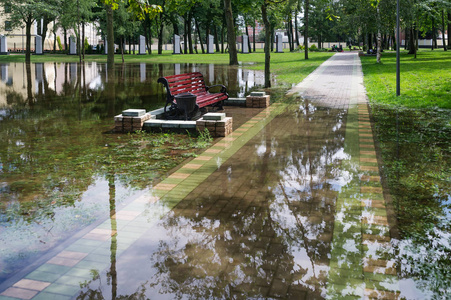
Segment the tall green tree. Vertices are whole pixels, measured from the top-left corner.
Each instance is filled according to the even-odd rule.
[[[84,30],[80,28],[85,26],[84,24],[91,21],[93,17],[93,10],[96,5],[96,0],[78,0],[74,2],[73,0],[62,0],[61,6],[64,13],[58,18],[60,23],[63,28],[69,29],[73,29],[75,33],[77,40],[77,50],[81,60],[82,57],[84,58],[84,33],[83,35]]]
[[[224,10],[227,27],[228,44],[229,52],[229,64],[232,65],[238,65],[238,58],[237,54],[236,41],[235,24],[233,16],[232,5],[231,0],[224,0]]]
[[[26,46],[25,59],[28,64],[31,58],[31,28],[34,22],[44,15],[51,16],[57,16],[60,12],[60,0],[54,0],[0,0],[3,8],[8,5],[11,11],[10,13],[6,13],[3,11],[10,23],[11,28],[19,28],[25,25],[26,33]]]
[[[158,5],[145,3],[139,0],[99,0],[104,4],[106,12],[107,18],[107,43],[108,48],[107,65],[110,67],[112,67],[114,63],[114,36],[113,15],[113,11],[119,9],[119,3],[128,3],[128,8],[138,19],[143,20],[147,17],[153,19],[157,14],[162,12],[162,8]]]
[[[308,49],[309,29],[309,16],[310,4],[310,0],[304,0],[304,39],[305,55],[304,55],[306,60],[309,59],[308,54],[309,49]]]
[[[270,12],[269,10],[273,8],[277,5],[282,3],[287,0],[272,1],[274,0],[263,0],[261,3],[261,9],[262,17],[265,28],[265,72],[264,70],[265,78],[265,82],[264,87],[271,87],[270,57],[271,47],[272,42],[271,41],[271,37],[273,32],[270,20]]]

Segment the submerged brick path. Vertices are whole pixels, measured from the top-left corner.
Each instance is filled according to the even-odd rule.
[[[396,268],[392,259],[387,212],[382,190],[360,63],[356,53],[339,53],[328,60],[288,94],[301,96],[303,101],[292,104],[277,104],[265,109],[168,177],[148,193],[138,198],[120,211],[112,211],[111,218],[44,262],[31,272],[16,280],[0,294],[0,299],[69,299],[82,295],[101,293],[107,300],[115,294],[139,297],[138,290],[151,299],[163,297],[170,299],[187,294],[200,299],[217,297],[242,299],[251,298],[292,299],[342,298],[351,299],[398,299]]]
[[[337,199],[331,255],[327,285],[327,298],[333,299],[343,297],[359,299],[399,299],[399,288],[396,274],[396,267],[390,241],[390,229],[387,217],[387,211],[382,189],[371,124],[369,117],[369,109],[363,83],[363,75],[359,58],[356,53],[342,53],[334,56],[323,64],[304,81],[292,89],[291,93],[299,93],[303,98],[311,100],[315,105],[348,109],[344,150],[350,157],[342,163],[342,170],[353,174],[353,179],[340,192]]]

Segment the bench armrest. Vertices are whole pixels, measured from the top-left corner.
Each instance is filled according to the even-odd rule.
[[[227,89],[224,85],[220,84],[216,85],[210,86],[206,86],[206,90],[207,92],[212,88],[217,87],[221,87],[221,88],[220,92],[223,93],[227,93]]]
[[[162,77],[157,80],[157,83],[159,83],[163,84],[166,89],[167,96],[166,103],[172,103],[174,99],[174,97],[171,93],[169,86],[169,83],[167,79],[163,77]]]

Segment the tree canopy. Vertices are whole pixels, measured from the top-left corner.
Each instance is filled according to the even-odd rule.
[[[376,47],[380,50],[395,47],[396,1],[390,0],[216,0],[209,1],[193,0],[79,0],[75,1],[61,0],[0,0],[4,8],[8,6],[9,27],[27,27],[27,50],[31,34],[30,29],[34,21],[40,19],[46,20],[44,26],[55,19],[58,25],[66,29],[73,29],[79,40],[84,41],[83,33],[79,31],[80,24],[95,21],[108,41],[109,63],[114,60],[114,44],[122,45],[136,43],[137,36],[144,35],[150,52],[152,40],[158,42],[158,53],[162,54],[162,45],[171,42],[174,34],[181,35],[183,43],[182,53],[206,53],[204,46],[207,42],[208,35],[214,36],[217,51],[230,53],[230,64],[237,64],[236,36],[246,33],[257,24],[264,24],[264,34],[253,38],[254,52],[256,39],[260,42],[265,41],[268,46],[266,50],[269,61],[269,52],[273,50],[275,30],[285,30],[290,51],[305,49],[305,59],[308,59],[309,43],[314,42],[321,50],[326,42],[337,42],[345,44],[362,45],[364,50]],[[440,34],[449,29],[451,16],[451,2],[447,0],[400,0],[401,8],[401,24],[407,47],[414,54],[419,38],[428,38],[434,41],[432,49],[436,48]],[[28,61],[30,51],[26,53]]]

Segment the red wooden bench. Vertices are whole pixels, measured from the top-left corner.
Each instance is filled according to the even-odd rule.
[[[167,94],[166,104],[164,110],[167,116],[167,106],[170,105],[169,111],[177,111],[177,105],[175,97],[176,96],[183,93],[190,93],[197,96],[196,103],[196,110],[208,106],[216,106],[222,109],[223,101],[228,99],[227,88],[223,85],[206,86],[202,73],[198,72],[191,73],[188,73],[163,77],[159,78],[157,82],[161,83],[165,86]],[[210,89],[215,87],[221,87],[219,92],[215,93],[210,93]]]

